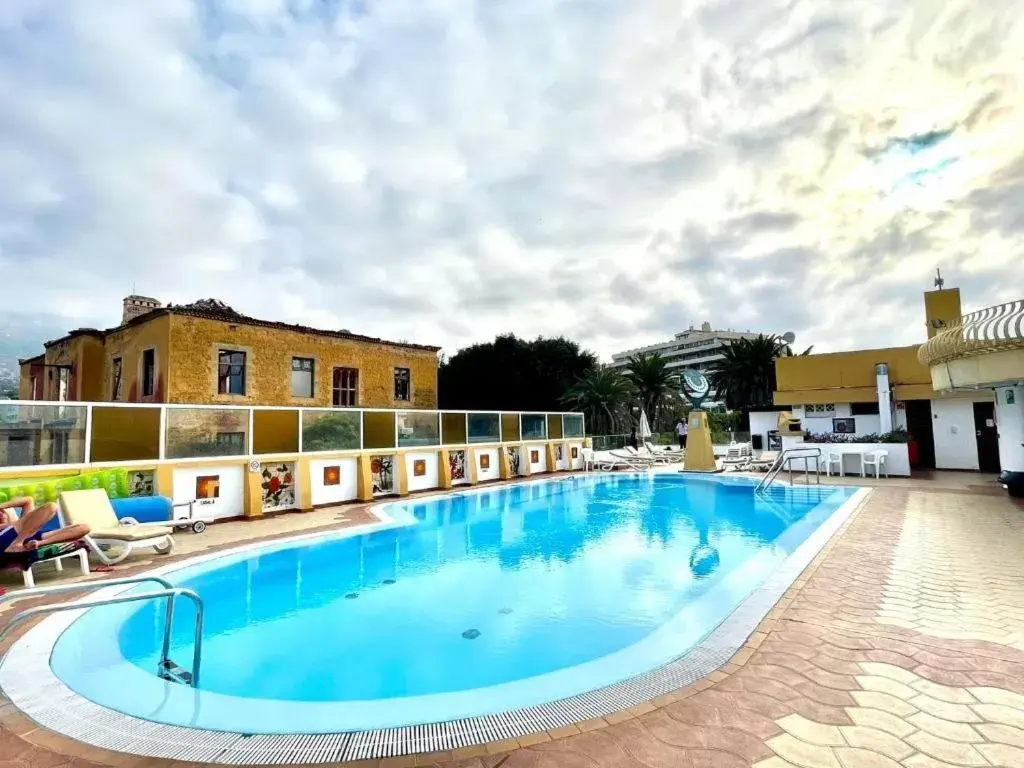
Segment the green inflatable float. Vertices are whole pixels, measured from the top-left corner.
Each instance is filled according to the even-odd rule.
[[[37,506],[50,502],[56,502],[62,491],[103,488],[111,499],[124,498],[129,497],[128,469],[122,468],[105,470],[83,473],[79,475],[59,478],[41,478],[25,484],[0,486],[0,503],[18,497],[26,496],[32,498]]]

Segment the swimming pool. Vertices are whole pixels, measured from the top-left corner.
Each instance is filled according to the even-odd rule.
[[[104,707],[158,723],[240,733],[322,733],[389,728],[483,716],[541,705],[623,681],[676,659],[698,644],[853,496],[857,488],[774,486],[758,495],[749,479],[663,475],[592,475],[470,491],[432,499],[399,501],[381,507],[388,519],[373,531],[357,535],[338,533],[264,545],[160,570],[166,579],[200,593],[207,610],[201,682],[198,690],[159,679],[155,674],[162,613],[155,604],[92,608],[64,629],[50,655],[51,670],[74,692]],[[171,657],[185,665],[191,654],[191,607],[181,600],[176,613]]]

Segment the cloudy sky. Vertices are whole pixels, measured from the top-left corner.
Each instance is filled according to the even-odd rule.
[[[730,328],[797,332],[798,342],[825,350],[916,342],[924,336],[921,291],[930,287],[936,266],[964,292],[965,311],[1024,295],[1024,19],[1018,0],[78,0],[2,0],[0,14],[0,272],[6,277],[0,329],[33,342],[73,326],[117,324],[121,298],[132,290],[176,303],[217,296],[247,314],[457,348],[508,330],[527,336],[564,333],[603,354],[664,338],[696,321]]]

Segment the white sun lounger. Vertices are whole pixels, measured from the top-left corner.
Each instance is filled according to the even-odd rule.
[[[64,491],[59,497],[59,518],[62,526],[81,524],[89,525],[90,533],[83,538],[91,551],[106,565],[113,565],[126,559],[134,550],[151,547],[159,554],[171,553],[174,544],[171,527],[165,525],[148,523],[142,524],[132,518],[118,519],[105,490],[101,489]],[[121,550],[115,557],[108,553],[112,550]]]

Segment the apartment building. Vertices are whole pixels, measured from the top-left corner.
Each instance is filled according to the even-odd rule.
[[[752,339],[760,335],[758,332],[725,330],[714,330],[708,322],[704,322],[699,329],[693,326],[677,334],[670,340],[613,354],[611,368],[625,370],[632,356],[659,354],[668,361],[668,367],[678,372],[688,368],[696,369],[706,373],[713,369],[723,357],[723,349],[734,341],[741,339]],[[705,404],[710,408],[719,405],[712,392]]]

